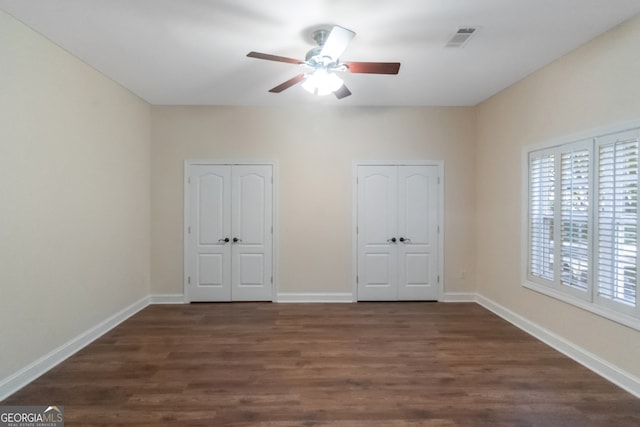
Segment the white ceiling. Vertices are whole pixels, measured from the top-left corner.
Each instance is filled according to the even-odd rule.
[[[267,106],[316,104],[345,105],[427,106],[471,106],[480,102],[616,25],[640,12],[639,0],[233,0],[0,0],[0,7],[35,30],[152,104],[161,105],[256,105]],[[267,93],[269,89],[302,72],[296,65],[246,58],[251,50],[302,59],[313,45],[309,29],[320,24],[337,24],[357,32],[341,60],[402,62],[399,75],[341,74],[353,95],[341,100],[331,96],[321,98],[308,94],[298,85],[278,94]],[[465,47],[456,49],[443,47],[460,26],[475,26],[480,29]]]

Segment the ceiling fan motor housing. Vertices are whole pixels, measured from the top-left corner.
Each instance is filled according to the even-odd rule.
[[[331,30],[322,28],[323,29],[318,29],[313,32],[312,35],[312,39],[315,40],[319,47],[322,48],[324,45],[329,36]]]
[[[329,29],[322,28],[314,31],[311,35],[312,39],[318,44],[318,46],[308,51],[305,57],[305,61],[313,68],[328,68],[332,65],[338,65],[332,63],[337,62],[337,58],[333,59],[328,57],[321,57],[322,50],[331,32]]]

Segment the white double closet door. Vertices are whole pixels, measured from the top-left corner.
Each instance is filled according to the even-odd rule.
[[[438,268],[439,244],[439,166],[415,165],[360,165],[357,171],[357,300],[438,300],[440,293]]]
[[[231,165],[191,164],[187,166],[186,210],[187,224],[185,244],[185,292],[187,301],[271,301],[273,297],[272,257],[273,247],[273,165]]]

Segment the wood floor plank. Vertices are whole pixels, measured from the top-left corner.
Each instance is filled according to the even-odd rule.
[[[301,304],[236,303],[226,304],[156,305],[146,308],[46,374],[2,402],[6,405],[56,404],[65,406],[65,421],[68,426],[117,425],[306,426],[640,426],[640,400],[636,398],[477,305],[468,303],[401,303]]]

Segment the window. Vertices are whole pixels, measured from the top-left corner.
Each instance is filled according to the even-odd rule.
[[[637,297],[638,241],[638,201],[640,134],[640,128],[597,136],[542,149],[526,151],[527,164],[526,235],[526,270],[525,285],[640,329],[640,302]]]

